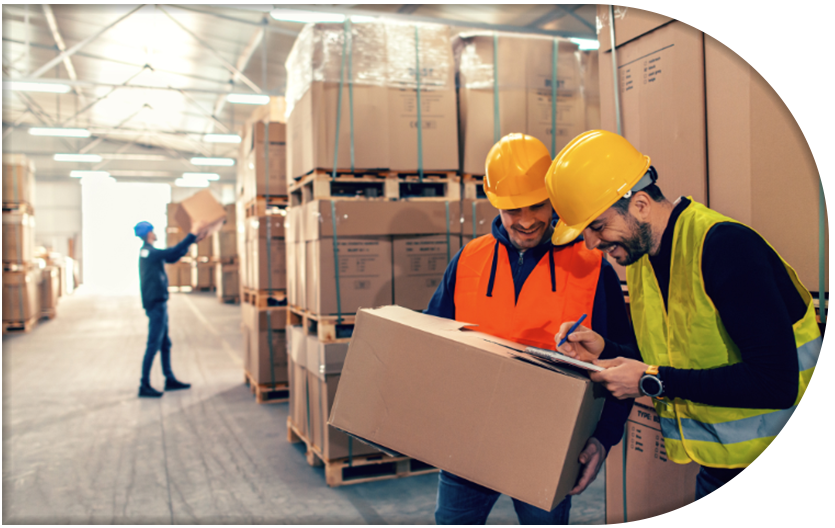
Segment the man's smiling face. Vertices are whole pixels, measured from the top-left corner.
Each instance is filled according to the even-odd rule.
[[[517,249],[525,250],[538,246],[551,223],[553,210],[549,200],[545,200],[532,206],[500,211],[501,221],[507,232],[512,243]]]

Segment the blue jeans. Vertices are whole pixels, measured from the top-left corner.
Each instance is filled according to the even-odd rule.
[[[168,336],[168,325],[167,302],[160,302],[146,311],[149,321],[149,331],[145,354],[143,361],[141,383],[144,385],[149,385],[151,368],[157,351],[161,351],[161,361],[163,373],[166,378],[174,378],[170,364],[170,358],[171,342]]]
[[[439,477],[439,484],[435,515],[436,525],[468,525],[485,524],[491,510],[501,494],[441,470]],[[520,524],[568,525],[571,502],[570,497],[566,497],[553,511],[548,512],[515,499],[513,503]]]
[[[750,491],[734,486],[729,486],[702,469],[696,481],[696,524],[704,526],[735,525],[829,525],[829,486],[815,489],[799,491]]]

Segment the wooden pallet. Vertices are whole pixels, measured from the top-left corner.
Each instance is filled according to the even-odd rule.
[[[40,317],[41,320],[50,320],[54,319],[57,315],[57,311],[56,307],[51,309],[46,309],[42,310]]]
[[[240,304],[240,296],[238,295],[231,295],[227,296],[219,296],[218,298],[220,303],[225,304]]]
[[[14,332],[28,333],[36,326],[40,318],[39,315],[38,317],[34,317],[26,321],[3,321],[2,326],[2,333],[4,334]]]
[[[353,200],[397,200],[402,199],[423,200],[456,201],[460,199],[460,179],[455,171],[425,172],[422,179],[417,173],[376,170],[338,171],[335,179],[330,171],[317,169],[290,186],[290,205],[302,205],[314,200],[324,199]]]
[[[16,212],[23,213],[34,214],[34,209],[32,205],[28,203],[24,202],[17,203],[13,202],[2,202],[2,212]]]
[[[288,402],[290,391],[288,383],[277,383],[257,384],[249,373],[244,370],[244,381],[246,385],[250,387],[252,393],[255,397],[257,403],[261,404],[272,403],[281,403]]]
[[[289,204],[289,200],[287,196],[258,196],[244,205],[245,218],[265,216],[269,212],[278,209],[286,208]]]
[[[483,188],[484,176],[480,175],[464,174],[462,179],[463,193],[463,198],[468,200],[481,199],[486,199],[487,197]]]
[[[242,293],[242,302],[253,305],[260,309],[275,308],[287,308],[287,300],[286,289],[272,290],[273,291],[263,290],[257,290],[244,287]]]
[[[312,444],[294,425],[288,415],[287,423],[288,431],[288,442],[293,443],[303,442],[306,446],[306,456],[308,464],[314,467],[324,466],[326,482],[329,487],[335,487],[414,476],[438,472],[437,468],[405,456],[392,457],[383,453],[331,460],[325,459],[320,449]]]
[[[191,286],[169,286],[168,288],[169,292],[174,293],[188,293],[192,291],[193,290]]]
[[[343,315],[341,319],[336,316],[315,314],[309,311],[301,309],[297,307],[291,307],[288,311],[287,322],[288,326],[302,326],[307,334],[316,334],[320,342],[327,343],[342,343],[349,342],[354,329],[356,317],[354,314]]]

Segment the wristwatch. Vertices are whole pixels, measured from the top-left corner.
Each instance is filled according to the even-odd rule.
[[[659,375],[659,366],[649,366],[639,381],[639,388],[641,393],[652,398],[662,398],[664,393],[664,385]]]

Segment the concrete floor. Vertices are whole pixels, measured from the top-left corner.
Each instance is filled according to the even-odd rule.
[[[191,390],[167,394],[158,401],[136,398],[148,323],[137,296],[93,296],[81,290],[60,302],[57,319],[41,324],[30,333],[3,336],[3,523],[123,523],[432,524],[438,476],[431,475],[335,488],[326,487],[323,468],[308,467],[301,446],[286,442],[287,404],[257,405],[243,381],[241,361],[240,307],[220,304],[212,294],[173,294],[169,304],[174,371],[179,378],[194,384]],[[571,524],[604,524],[604,474],[573,502]],[[503,496],[491,513],[488,524],[517,524],[511,500]],[[158,360],[154,365],[152,384],[161,389],[163,381]]]

